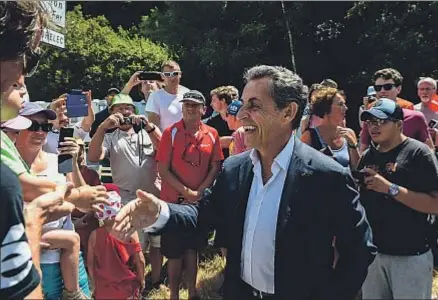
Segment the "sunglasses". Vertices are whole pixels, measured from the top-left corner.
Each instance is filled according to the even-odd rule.
[[[394,87],[398,87],[398,85],[397,84],[387,83],[389,84],[379,85],[374,85],[374,88],[376,92],[378,92],[382,90],[382,87],[385,91],[389,91],[390,90]]]
[[[42,51],[39,48],[34,51],[32,50],[26,52],[24,57],[25,59],[25,66],[23,72],[26,77],[30,77],[35,73],[42,55]]]
[[[201,161],[201,153],[199,147],[200,142],[195,143],[187,142],[187,138],[185,135],[185,148],[182,154],[181,159],[185,162],[189,164],[194,167],[200,167]],[[187,155],[187,151],[192,145],[194,147],[194,151],[193,149],[192,154],[195,150],[196,151],[198,155],[197,156],[197,161],[195,161],[188,159]]]
[[[175,71],[171,72],[164,72],[162,73],[164,77],[173,77],[177,76],[181,74],[181,71]]]
[[[31,126],[27,129],[30,131],[37,132],[40,128],[42,131],[47,133],[51,131],[53,127],[53,124],[49,123],[38,123],[37,121],[33,120]]]
[[[391,118],[389,119],[376,119],[366,120],[367,125],[372,126],[376,126],[380,127],[382,125],[386,124],[390,122],[395,122],[399,120],[391,119]]]

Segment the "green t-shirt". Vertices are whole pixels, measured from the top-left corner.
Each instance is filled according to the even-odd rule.
[[[1,162],[8,166],[17,176],[25,172],[29,173],[29,169],[26,163],[23,161],[14,144],[4,132],[0,130],[1,138],[1,152],[0,154]]]

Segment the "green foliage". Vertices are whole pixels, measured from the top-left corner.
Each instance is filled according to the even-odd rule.
[[[162,62],[170,57],[168,47],[154,43],[148,39],[120,28],[116,30],[112,29],[109,22],[104,16],[100,16],[92,18],[84,16],[79,5],[73,11],[67,12],[66,39],[66,49],[58,49],[52,46],[43,45],[44,57],[41,61],[36,74],[27,80],[27,84],[32,100],[43,100],[47,101],[73,88],[88,88],[92,90],[94,98],[103,98],[108,88],[114,86],[121,89],[133,72],[144,69],[153,70],[158,70]]]

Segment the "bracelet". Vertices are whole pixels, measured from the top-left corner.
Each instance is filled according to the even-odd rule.
[[[154,124],[153,126],[150,130],[146,130],[147,133],[149,134],[153,132],[154,130],[155,132],[156,127]]]
[[[359,147],[359,143],[353,144],[348,143],[348,147],[352,149],[357,149]]]

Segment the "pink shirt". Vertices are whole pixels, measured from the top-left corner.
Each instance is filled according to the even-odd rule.
[[[244,131],[243,127],[239,127],[232,135],[233,141],[233,145],[230,150],[230,155],[235,155],[246,151],[247,150],[248,150],[244,142]]]
[[[404,116],[403,123],[403,134],[409,137],[413,138],[422,142],[426,142],[429,137],[428,127],[424,115],[420,112],[408,109],[403,109]],[[368,127],[366,122],[365,122],[361,131],[360,136],[360,141],[362,145],[369,146],[371,139],[368,131]]]

